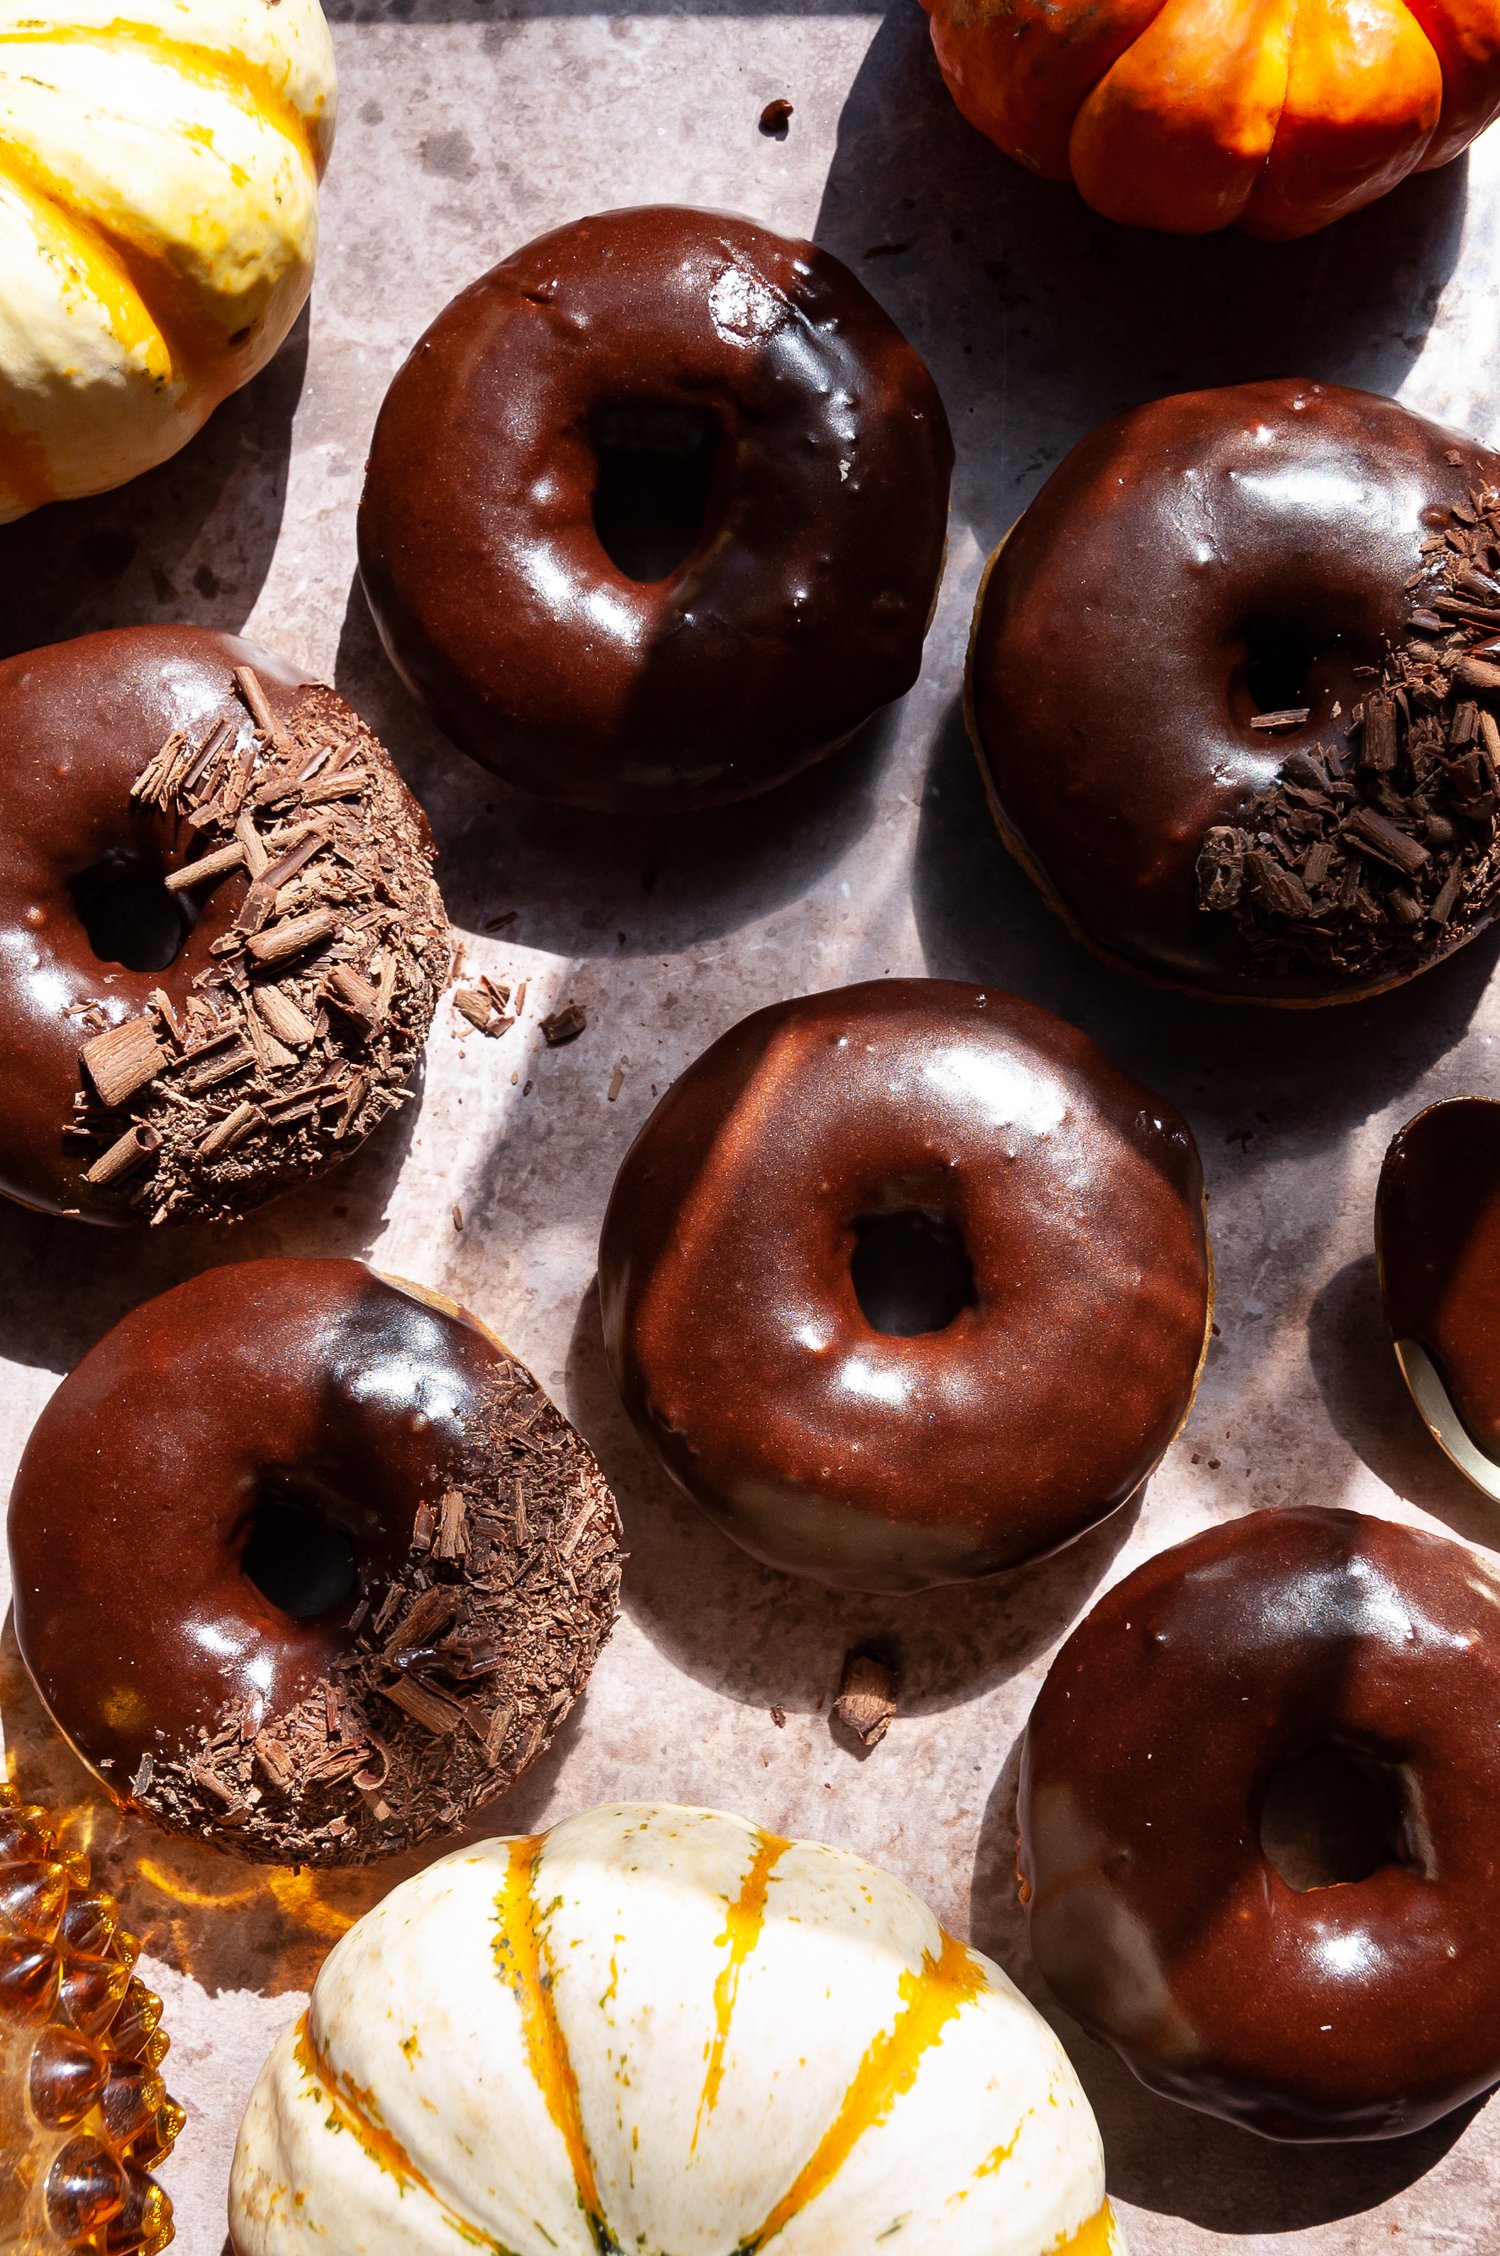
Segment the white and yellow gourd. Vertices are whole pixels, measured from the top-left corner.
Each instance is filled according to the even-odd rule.
[[[337,89],[331,38],[317,0],[0,0],[0,523],[48,502],[113,488],[176,452],[230,392],[259,372],[286,336],[309,292],[316,248],[318,183],[331,150]]]
[[[231,2243],[240,2256],[448,2256],[465,2247],[508,2256],[891,2256],[1114,2256],[1124,2245],[1106,2198],[1099,2133],[1070,2064],[1050,2029],[995,1965],[944,1932],[931,1912],[900,1882],[844,1850],[776,1837],[730,1815],[652,1803],[589,1811],[534,1839],[495,1840],[455,1853],[399,1887],[341,1940],[319,1974],[306,2015],[273,2048],[242,2124],[231,2183]]]

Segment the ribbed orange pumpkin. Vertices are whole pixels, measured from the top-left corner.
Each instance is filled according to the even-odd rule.
[[[1500,110],[1500,0],[926,0],[939,65],[962,113],[1006,152],[1050,179],[1070,179],[1101,214],[1131,224],[1196,235],[1236,224],[1255,235],[1284,240],[1311,233],[1381,196],[1410,174],[1455,158]]]

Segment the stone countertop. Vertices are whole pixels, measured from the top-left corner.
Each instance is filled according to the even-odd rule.
[[[1150,991],[1094,964],[1046,913],[990,830],[958,702],[967,624],[983,557],[1070,443],[1102,415],[1157,392],[1259,375],[1302,374],[1373,386],[1491,440],[1497,435],[1500,136],[1343,226],[1290,248],[1132,236],[1009,165],[960,122],[941,89],[915,2],[712,0],[336,0],[342,105],[314,304],[276,364],[176,461],[114,497],[52,511],[0,533],[4,649],[118,622],[188,618],[248,632],[338,685],[385,736],[430,811],[469,968],[530,981],[524,1022],[493,1043],[442,1008],[418,1106],[343,1175],[235,1232],[108,1236],[8,1209],[0,1214],[0,1477],[56,1380],[124,1309],[209,1262],[279,1251],[354,1252],[461,1298],[527,1359],[595,1444],[620,1492],[631,1553],[623,1619],[578,1716],[501,1811],[512,1830],[612,1797],[702,1800],[853,1847],[892,1867],[1037,1995],[1011,1884],[1016,1739],[1050,1654],[1101,1585],[1207,1521],[1286,1500],[1355,1504],[1487,1540],[1488,1512],[1428,1444],[1405,1400],[1380,1324],[1371,1251],[1371,1190],[1390,1133],[1424,1102],[1494,1086],[1493,936],[1389,1000],[1328,1014],[1219,1011]],[[899,1602],[836,1596],[760,1569],[666,1491],[626,1428],[601,1361],[593,1283],[596,1232],[616,1164],[659,1089],[748,1007],[854,978],[925,971],[1016,987],[1072,1018],[1188,1113],[1204,1151],[1217,1260],[1219,1329],[1194,1413],[1144,1500],[1055,1561],[1008,1584]],[[596,821],[528,806],[443,745],[384,667],[354,579],[354,516],[366,443],[385,384],[410,344],[456,289],[526,238],[596,206],[656,199],[730,206],[825,243],[855,267],[927,356],[947,399],[959,449],[948,570],[920,684],[847,755],[766,801],[664,828]],[[192,2119],[166,2174],[187,2256],[219,2256],[228,2155],[248,2084],[331,1940],[398,1875],[265,1875],[120,1824],[37,1716],[7,1627],[0,1651],[0,1717],[27,1788],[59,1802],[125,1899],[171,2016],[171,2083]],[[1500,2173],[1495,2111],[1472,2107],[1415,2139],[1358,2150],[1281,2150],[1157,2101],[1058,2016],[1098,2115],[1135,2254],[1489,2256]],[[847,1646],[878,1634],[900,1650],[904,1705],[884,1745],[861,1757],[827,1720]],[[569,998],[585,1006],[588,1032],[549,1052],[538,1021]],[[756,130],[765,102],[795,104],[784,142]]]

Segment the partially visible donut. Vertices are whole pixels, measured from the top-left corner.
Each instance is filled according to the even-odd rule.
[[[1187,1413],[1206,1343],[1211,1298],[1201,1173],[1192,1133],[1176,1111],[1123,1074],[1085,1036],[1030,1002],[951,981],[892,979],[806,997],[753,1013],[694,1062],[657,1105],[621,1165],[605,1217],[598,1260],[604,1331],[613,1372],[634,1421],[678,1484],[742,1545],[773,1565],[849,1588],[898,1591],[993,1574],[1052,1552],[1127,1501],[1153,1470]]]
[[[831,254],[732,216],[655,206],[586,218],[529,243],[454,299],[395,376],[374,433],[359,521],[361,578],[394,666],[456,744],[515,783],[551,799],[606,808],[704,805],[763,791],[830,751],[914,682],[942,568],[952,447],[942,403],[922,360],[856,278]],[[677,467],[690,492],[677,550],[620,563],[606,546],[614,460],[632,466],[639,503]]]
[[[1420,1384],[1410,1358],[1413,1346],[1432,1362],[1466,1434],[1491,1461],[1500,1461],[1500,1100],[1467,1096],[1429,1105],[1403,1126],[1387,1149],[1375,1197],[1375,1238],[1380,1288],[1387,1323],[1407,1385]]]
[[[1060,1650],[1024,1735],[1019,1804],[1020,1866],[1034,1960],[1058,2000],[1157,2092],[1272,2137],[1295,2141],[1400,2136],[1450,2111],[1500,2079],[1500,1930],[1493,1913],[1500,1854],[1500,1579],[1492,1563],[1444,1537],[1343,1510],[1288,1507],[1241,1517],[1154,1557],[1104,1596]],[[1330,1882],[1306,1865],[1292,1885],[1261,1843],[1270,1799],[1290,1770],[1334,1757],[1366,1779],[1364,1874]],[[1324,1806],[1338,1773],[1303,1772]]]
[[[1483,928],[1499,902],[1500,714],[1500,457],[1382,397],[1337,387],[1277,380],[1176,396],[1134,409],[1093,431],[1064,459],[991,560],[976,611],[967,682],[971,727],[994,813],[1008,844],[1077,933],[1108,958],[1160,982],[1219,997],[1305,1004],[1348,1000],[1423,971]]]
[[[12,1491],[9,1524],[17,1644],[53,1719],[114,1795],[164,1825],[253,1860],[358,1863],[445,1834],[510,1784],[549,1742],[583,1688],[616,1615],[620,1557],[616,1506],[592,1453],[516,1359],[453,1305],[376,1275],[358,1261],[271,1259],[213,1269],[137,1308],[100,1341],[53,1395],[29,1439]]]
[[[0,661],[0,1192],[31,1206],[105,1222],[229,1220],[347,1156],[403,1101],[449,969],[450,945],[426,821],[379,742],[341,698],[249,642],[181,625],[104,632]]]

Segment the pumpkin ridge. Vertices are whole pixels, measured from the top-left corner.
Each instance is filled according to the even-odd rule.
[[[370,2162],[395,2180],[403,2195],[410,2186],[424,2193],[462,2240],[495,2256],[517,2256],[512,2250],[466,2218],[442,2197],[401,2143],[380,2120],[372,2095],[333,2069],[313,2038],[306,2010],[297,2023],[294,2053],[304,2079],[326,2097],[338,2127],[350,2132]]]
[[[195,356],[186,349],[181,327],[147,292],[138,266],[169,279],[168,262],[146,244],[134,245],[117,230],[78,210],[70,201],[67,181],[52,173],[29,146],[0,130],[0,180],[4,181],[71,250],[108,314],[110,333],[126,359],[144,351],[144,371],[160,384],[195,380]],[[150,347],[157,342],[166,361],[164,369]]]
[[[497,1972],[516,1997],[529,2069],[564,2145],[573,2174],[577,2198],[600,2256],[618,2256],[619,2244],[604,2218],[593,2161],[583,2124],[581,2094],[553,1997],[554,1974],[540,1927],[533,1885],[545,1837],[527,1836],[508,1841],[506,1877],[496,1899],[496,1924],[492,1953]]]
[[[1121,2247],[1112,2204],[1107,2198],[1098,2210],[1074,2231],[1057,2241],[1046,2256],[1116,2256]]]
[[[689,2151],[695,2153],[704,2118],[714,2111],[723,2074],[724,2058],[737,1995],[740,1970],[759,1940],[763,1929],[770,1878],[775,1863],[791,1843],[785,1838],[759,1829],[756,1848],[737,1897],[726,1905],[726,1925],[719,1942],[728,1945],[728,1957],[716,1978],[714,1988],[715,2029]]]
[[[47,230],[56,240],[63,256],[75,263],[107,316],[110,334],[126,357],[145,352],[145,370],[168,382],[181,371],[179,357],[110,237],[76,212],[67,199],[65,185],[57,183],[29,149],[0,130],[0,182],[25,206],[34,227]],[[166,367],[154,367],[153,344],[159,345],[166,358]]]
[[[279,84],[271,69],[232,48],[215,48],[198,41],[179,39],[155,26],[118,18],[100,26],[51,24],[0,29],[0,58],[8,48],[39,44],[49,48],[68,45],[105,47],[129,46],[158,59],[179,76],[213,88],[237,108],[268,123],[301,151],[314,175],[321,180],[325,166],[308,119]]]
[[[732,2256],[753,2256],[829,2186],[861,2137],[884,2120],[898,2099],[914,2082],[923,2058],[966,2003],[985,1989],[984,1969],[961,1941],[943,1931],[939,1956],[925,1952],[921,1967],[905,1971],[898,1986],[901,2003],[893,2023],[873,2036],[834,2117],[805,2165],[758,2229],[741,2239]],[[1084,2248],[1076,2256],[1090,2256]]]

